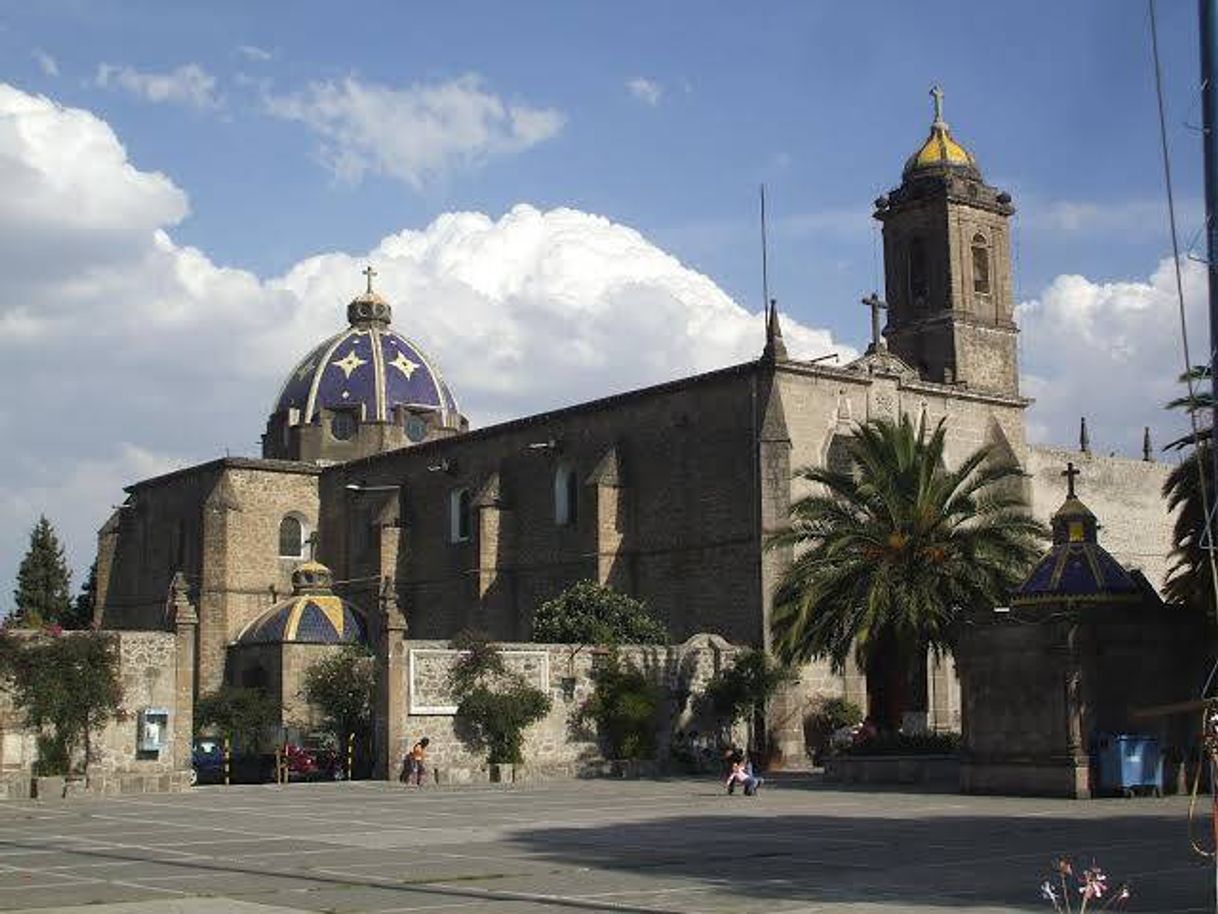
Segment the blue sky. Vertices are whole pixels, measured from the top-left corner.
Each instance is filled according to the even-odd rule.
[[[927,134],[932,83],[946,89],[945,117],[992,183],[1010,191],[1018,208],[1013,237],[1025,391],[1038,398],[1028,422],[1033,439],[1066,443],[1085,412],[1097,449],[1136,452],[1145,424],[1163,441],[1175,425],[1161,410],[1179,366],[1164,206],[1146,4],[1124,0],[1067,3],[773,3],[758,11],[727,3],[233,3],[0,2],[0,383],[23,391],[0,409],[0,432],[20,442],[0,492],[0,607],[32,521],[45,509],[65,533],[75,566],[87,566],[92,534],[130,480],[224,452],[253,453],[279,379],[311,344],[335,328],[369,258],[396,305],[396,323],[437,357],[477,425],[746,358],[761,347],[757,187],[769,187],[771,284],[801,355],[862,348],[869,326],[859,299],[879,283],[871,200],[899,182],[902,163]],[[1195,5],[1159,4],[1170,135],[1184,242],[1194,239],[1202,217]],[[1186,270],[1190,315],[1204,309],[1196,264]]]

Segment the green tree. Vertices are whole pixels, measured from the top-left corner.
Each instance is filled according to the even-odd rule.
[[[348,646],[341,651],[316,662],[305,673],[302,690],[306,700],[323,713],[325,728],[334,734],[340,745],[345,745],[348,735],[353,734],[362,741],[370,734],[375,686],[375,675],[370,654],[362,647]]]
[[[881,730],[898,727],[904,710],[911,670],[920,669],[928,648],[937,655],[953,649],[956,623],[966,609],[1004,604],[1039,552],[1047,530],[1031,516],[1023,496],[1019,466],[999,460],[989,445],[968,454],[956,470],[944,469],[945,426],[941,421],[928,436],[924,421],[916,427],[907,415],[899,421],[875,419],[860,427],[848,443],[850,471],[805,467],[796,476],[813,490],[792,505],[789,528],[769,540],[770,548],[793,547],[794,558],[774,594],[773,632],[775,652],[784,662],[827,657],[836,671],[843,671],[852,653],[867,677],[870,713]]]
[[[246,752],[257,751],[262,745],[268,731],[279,722],[281,708],[263,689],[225,685],[213,692],[200,696],[195,703],[194,722],[196,732],[213,729],[232,740],[234,751]]]
[[[589,721],[594,722],[608,756],[614,759],[640,759],[652,757],[655,753],[657,714],[664,691],[642,671],[622,658],[616,650],[611,650],[593,672],[593,692],[576,715],[574,723],[581,726]]]
[[[592,581],[586,580],[578,582],[553,599],[545,602],[536,610],[533,622],[533,641],[544,643],[583,644],[660,644],[668,642],[668,634],[663,624],[652,616],[643,602]]]
[[[70,585],[70,573],[65,561],[63,549],[52,525],[45,516],[41,516],[31,533],[29,547],[19,566],[16,588],[13,595],[15,607],[13,617],[18,624],[31,627],[59,622],[71,610]]]
[[[59,621],[64,629],[79,630],[92,628],[96,602],[97,580],[97,564],[95,560],[91,565],[82,588],[73,602],[70,610],[63,615]]]
[[[1167,408],[1185,411],[1196,424],[1196,429],[1166,445],[1164,449],[1184,452],[1182,459],[1170,472],[1161,491],[1167,501],[1167,510],[1174,513],[1172,562],[1164,588],[1164,596],[1170,601],[1192,606],[1213,616],[1215,609],[1213,573],[1210,566],[1212,554],[1203,542],[1206,519],[1204,485],[1211,511],[1214,503],[1208,485],[1213,471],[1211,445],[1214,400],[1209,382],[1209,366],[1196,366],[1180,378],[1181,382],[1191,382],[1194,395],[1177,398],[1168,403]]]
[[[87,774],[88,766],[94,755],[93,738],[110,720],[121,715],[122,690],[117,645],[112,635],[91,633],[31,635],[7,634],[0,636],[0,667],[11,682],[14,705],[23,712],[26,725],[40,731],[38,773],[48,775],[69,773],[77,749],[83,749],[82,771]]]
[[[545,716],[552,706],[549,696],[529,684],[518,674],[509,671],[498,648],[482,634],[466,632],[453,639],[453,646],[462,652],[450,673],[449,688],[458,703],[456,722],[458,734],[473,749],[486,752],[489,764],[523,762],[524,730]]]
[[[707,683],[701,699],[714,715],[729,724],[745,719],[749,727],[749,748],[760,753],[765,751],[764,713],[767,704],[778,689],[795,679],[794,673],[762,650],[748,649],[738,654],[732,666],[720,670]]]

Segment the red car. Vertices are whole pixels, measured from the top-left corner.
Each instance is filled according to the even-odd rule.
[[[283,747],[282,758],[288,780],[343,780],[345,776],[345,767],[338,753],[322,744],[307,740],[301,744],[287,744]]]

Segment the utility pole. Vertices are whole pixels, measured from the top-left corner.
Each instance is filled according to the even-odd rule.
[[[1218,403],[1218,149],[1215,132],[1218,127],[1218,92],[1215,85],[1218,54],[1218,0],[1199,0],[1200,49],[1203,125],[1203,155],[1206,215],[1206,250],[1211,351],[1209,358],[1212,390]],[[1214,729],[1215,719],[1214,707],[1206,708],[1203,740],[1209,751],[1214,837],[1218,842],[1218,787],[1213,780],[1218,774],[1218,765],[1215,761]],[[1211,460],[1210,505],[1218,494],[1218,441],[1212,437],[1210,442]],[[1215,903],[1218,910],[1218,857],[1215,861]],[[1211,423],[1212,436],[1218,427]],[[1213,548],[1212,529],[1208,533]],[[1212,516],[1205,521],[1212,524]]]

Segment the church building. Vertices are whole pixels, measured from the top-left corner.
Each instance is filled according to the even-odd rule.
[[[791,556],[763,549],[800,493],[794,471],[845,459],[844,443],[861,421],[906,415],[947,423],[949,463],[988,443],[1024,467],[1033,512],[1044,520],[1059,506],[1066,460],[1075,461],[1112,555],[1161,587],[1170,547],[1170,519],[1159,493],[1168,468],[1153,462],[1029,444],[1020,378],[1011,268],[1012,196],[987,183],[974,156],[948,129],[937,88],[929,134],[905,162],[898,185],[873,205],[883,233],[885,301],[870,297],[872,340],[864,355],[843,367],[788,358],[777,309],[770,305],[759,358],[739,365],[473,430],[435,360],[393,325],[391,305],[374,291],[371,267],[365,290],[346,307],[347,325],[311,350],[288,375],[270,411],[259,458],[225,457],[129,485],[126,500],[99,532],[98,611],[104,628],[163,629],[171,580],[182,571],[198,613],[198,691],[209,691],[223,682],[235,647],[265,637],[250,626],[293,595],[292,573],[307,559],[328,567],[334,591],[358,618],[338,625],[277,625],[279,639],[380,637],[375,609],[383,581],[391,581],[411,638],[443,640],[472,625],[501,640],[528,641],[535,607],[581,578],[602,582],[645,601],[678,640],[707,631],[738,644],[766,645],[772,592]],[[959,694],[951,669],[935,669],[928,685],[930,725],[959,730]],[[836,676],[817,663],[802,674],[800,690],[863,699],[861,675]]]

